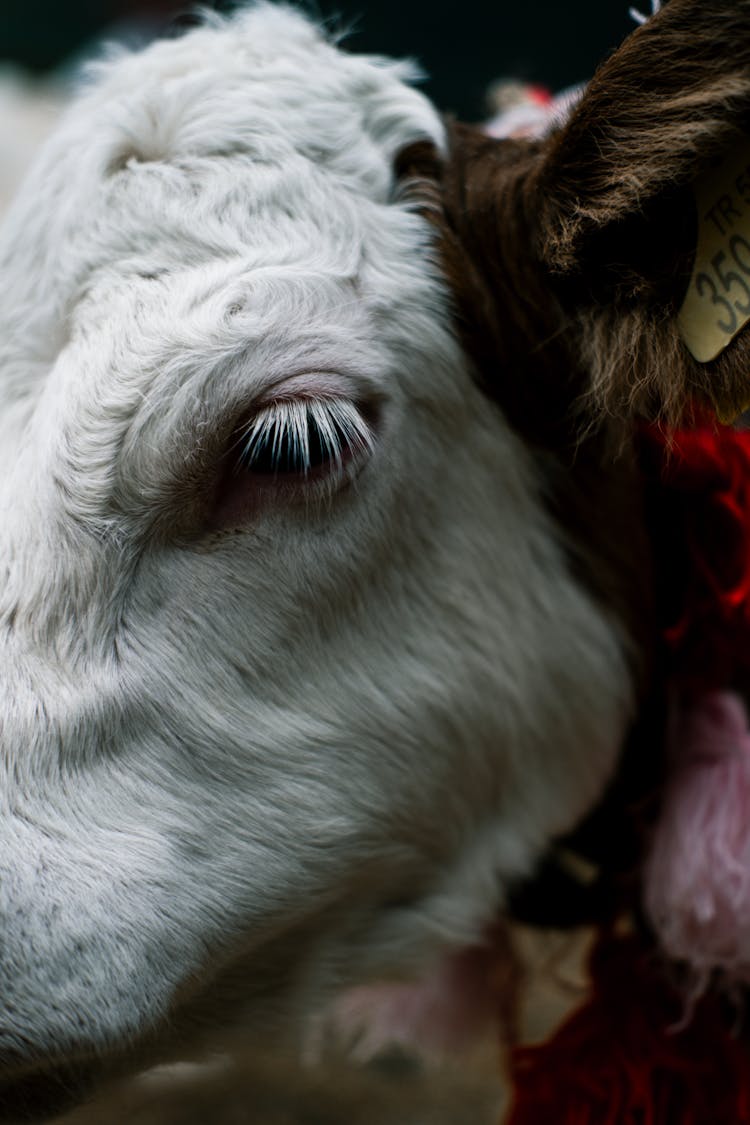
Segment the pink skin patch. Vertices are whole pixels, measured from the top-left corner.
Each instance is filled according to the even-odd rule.
[[[427,977],[413,983],[386,983],[350,989],[337,1001],[331,1014],[333,1028],[337,1038],[351,1045],[352,1053],[360,1059],[370,1058],[390,1046],[398,1045],[411,1048],[424,1056],[444,1057],[469,1050],[490,1036],[510,1035],[515,1019],[518,968],[505,933],[498,927],[488,939],[488,944],[469,948],[444,957]]]

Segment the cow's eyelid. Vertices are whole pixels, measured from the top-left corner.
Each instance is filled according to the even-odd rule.
[[[340,470],[345,460],[370,453],[373,445],[372,428],[356,405],[345,398],[332,397],[319,399],[303,398],[273,402],[259,411],[245,428],[238,443],[239,453],[235,465],[235,473],[246,472],[262,475],[296,475],[304,478],[319,469]]]

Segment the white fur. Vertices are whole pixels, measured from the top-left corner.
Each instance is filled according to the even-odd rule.
[[[51,1059],[151,1040],[166,1055],[199,1018],[210,1026],[300,1018],[341,986],[418,970],[439,953],[474,939],[500,903],[510,880],[529,870],[552,837],[569,827],[602,792],[630,713],[632,692],[617,628],[570,576],[525,446],[478,390],[455,338],[426,223],[394,198],[393,160],[400,148],[424,136],[442,145],[442,123],[426,100],[404,83],[405,67],[343,54],[294,12],[262,6],[103,66],[46,148],[4,227],[0,248],[0,563],[2,757],[0,767],[0,1051]],[[212,530],[211,488],[238,416],[251,421],[268,397],[300,376],[307,396],[377,404],[377,422],[362,430],[357,471],[320,501],[300,504],[272,491],[243,525]]]

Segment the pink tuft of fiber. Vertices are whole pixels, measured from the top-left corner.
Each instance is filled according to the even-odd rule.
[[[747,712],[741,699],[735,693],[714,691],[702,695],[676,715],[669,738],[670,771],[661,815],[645,865],[644,905],[664,951],[672,958],[686,962],[693,972],[696,994],[704,989],[712,972],[719,970],[727,983],[750,983],[750,735]]]

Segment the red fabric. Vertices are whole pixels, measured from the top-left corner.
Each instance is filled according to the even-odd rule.
[[[750,1049],[730,1033],[720,999],[709,993],[696,1002],[686,1025],[676,1029],[684,1014],[685,996],[666,979],[666,960],[651,940],[603,934],[591,957],[591,997],[545,1044],[515,1049],[510,1066],[516,1094],[506,1125],[750,1125]],[[708,691],[750,686],[750,434],[708,421],[691,429],[665,433],[654,427],[643,429],[643,456],[656,570],[657,604],[664,646],[664,676],[688,701]]]
[[[712,423],[693,429],[663,433],[653,427],[645,431],[644,461],[651,486],[651,518],[657,570],[657,585],[664,637],[669,650],[669,672],[691,688],[720,689],[747,684],[750,671],[750,433]]]
[[[750,1057],[745,1047],[729,1034],[716,997],[706,997],[697,1004],[689,1024],[681,1030],[674,1029],[682,1014],[684,998],[667,983],[658,957],[636,937],[619,938],[603,937],[591,956],[592,992],[590,1000],[570,1017],[551,1040],[539,1046],[518,1048],[513,1053],[511,1066],[516,1095],[506,1125],[747,1125],[750,1121]]]

